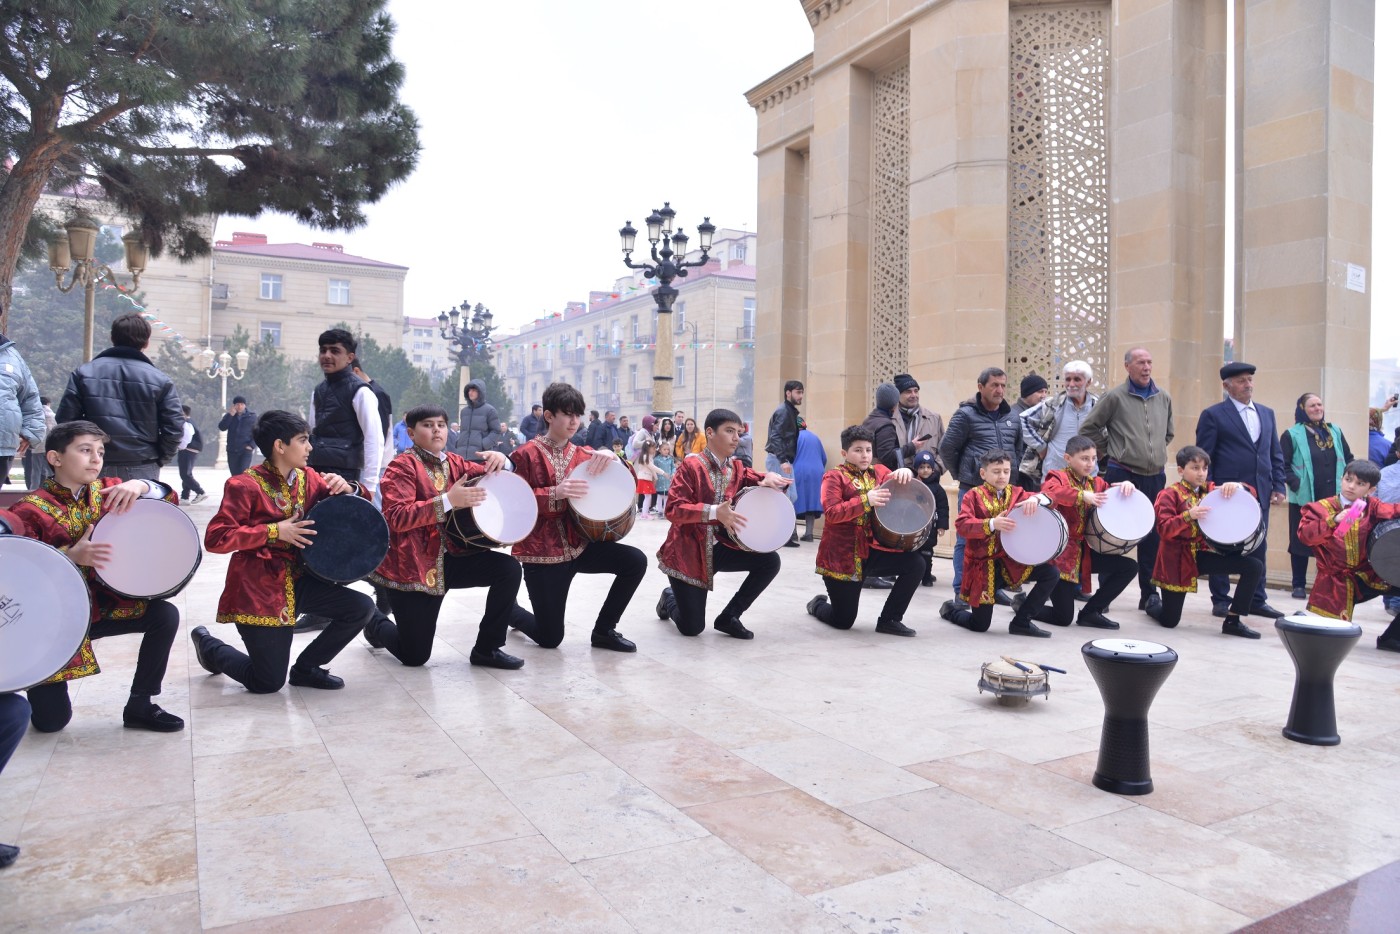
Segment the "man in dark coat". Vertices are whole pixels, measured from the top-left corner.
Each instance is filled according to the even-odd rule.
[[[222,432],[226,432],[226,453],[229,470],[232,476],[240,475],[250,467],[255,447],[252,435],[252,430],[258,414],[248,409],[245,396],[235,396],[229,408],[218,424],[218,429]]]
[[[499,439],[499,417],[495,408],[485,397],[485,383],[479,379],[471,379],[464,390],[465,403],[460,414],[460,433],[455,449],[456,453],[467,459],[474,459],[483,451],[493,450]]]
[[[313,391],[310,420],[312,451],[307,464],[319,472],[336,473],[349,482],[358,483],[373,493],[377,490],[383,445],[387,430],[381,415],[380,401],[368,383],[355,374],[354,366],[358,344],[353,335],[345,329],[333,328],[318,335],[318,361],[325,378]]]
[[[1203,410],[1197,424],[1196,444],[1211,456],[1210,479],[1217,484],[1232,482],[1244,483],[1254,488],[1261,505],[1263,526],[1267,529],[1271,504],[1285,503],[1287,484],[1279,432],[1274,411],[1253,401],[1253,384],[1256,366],[1232,361],[1221,368],[1220,375],[1227,399]],[[1227,616],[1230,600],[1228,575],[1210,575],[1210,588],[1214,614],[1221,617]],[[1250,615],[1278,618],[1285,615],[1268,605],[1262,577],[1253,597]],[[1267,543],[1260,545],[1252,556],[1265,561]]]
[[[537,403],[532,405],[530,414],[520,421],[519,429],[526,442],[543,433],[546,427],[542,418],[542,406]]]

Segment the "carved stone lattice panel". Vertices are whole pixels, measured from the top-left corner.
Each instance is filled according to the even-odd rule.
[[[909,322],[909,230],[910,210],[909,187],[909,66],[905,64],[876,75],[873,84],[873,144],[870,198],[871,234],[871,262],[869,372],[872,397],[875,386],[908,369]]]
[[[1077,358],[1089,362],[1097,374],[1108,375],[1109,211],[1106,111],[1109,56],[1109,9],[1107,5],[1012,8],[1010,19],[1010,126],[1008,156],[1007,368],[1012,386],[1034,369],[1056,386],[1064,364]]]

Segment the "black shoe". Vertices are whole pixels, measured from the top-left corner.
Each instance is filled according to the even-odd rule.
[[[1400,652],[1400,639],[1378,637],[1376,644],[1378,650],[1394,652]]]
[[[815,596],[806,603],[806,610],[809,616],[818,617],[817,611],[820,606],[828,603],[828,598],[823,593]]]
[[[323,617],[315,616],[308,614],[299,614],[293,627],[294,633],[322,630],[328,627],[331,621],[330,619]]]
[[[715,629],[737,639],[750,640],[754,638],[754,634],[748,629],[743,624],[738,618],[724,618],[716,620],[714,624]]]
[[[499,649],[494,649],[487,652],[473,648],[469,656],[470,665],[482,667],[489,667],[507,670],[516,670],[522,668],[525,664],[523,659],[510,655]]]
[[[1013,635],[1027,636],[1041,638],[1047,638],[1051,637],[1051,633],[1038,627],[1034,623],[1029,620],[1019,620],[1014,617],[1009,626],[1009,632]]]
[[[1015,613],[1019,614],[1024,604],[1027,595],[1023,592],[1019,593],[1016,593],[1012,596],[1010,604]]]
[[[1160,604],[1161,600],[1160,594],[1155,591],[1142,595],[1139,601],[1138,609],[1145,611],[1154,601]]]
[[[863,587],[867,589],[892,589],[894,586],[894,580],[887,577],[867,577],[863,582]]]
[[[384,643],[375,635],[375,631],[380,622],[380,618],[371,618],[362,630],[362,635],[367,644],[372,648],[376,649],[380,649],[384,648]]]
[[[1303,600],[1307,598],[1307,593],[1305,587],[1294,587],[1290,596],[1294,599]]]
[[[1160,598],[1153,601],[1149,601],[1144,611],[1152,619],[1161,623],[1164,615],[1164,607]]]
[[[789,547],[794,548],[799,547],[799,540],[795,530],[790,539],[785,543],[784,547]]]
[[[615,630],[594,630],[591,636],[591,647],[611,650],[616,652],[631,653],[636,651],[636,644],[627,639]]]
[[[205,626],[196,626],[191,629],[190,634],[194,647],[197,661],[203,669],[212,674],[221,674],[220,670],[208,659],[204,652],[204,640],[213,638]]]
[[[1090,598],[1085,594],[1082,591],[1076,590],[1074,594],[1074,600],[1078,602],[1086,602]]]
[[[1264,603],[1250,609],[1249,615],[1272,619],[1277,619],[1284,618],[1285,614],[1272,607],[1268,604]]]
[[[949,599],[944,601],[941,605],[938,612],[940,617],[948,621],[952,621],[954,612],[956,607],[954,600]]]
[[[1222,634],[1231,635],[1249,639],[1257,639],[1261,638],[1260,633],[1246,625],[1236,617],[1228,618],[1222,626]]]
[[[134,710],[129,703],[123,710],[123,724],[125,728],[141,729],[156,732],[177,732],[185,728],[185,720],[164,710],[154,703],[147,703],[145,710]]]
[[[932,587],[936,582],[936,577],[932,575],[925,575],[921,581],[921,586],[926,587]]]
[[[800,537],[800,541],[807,542],[813,542],[814,540],[813,536],[809,534],[805,534]]]
[[[287,682],[293,686],[329,690],[337,690],[343,688],[345,683],[340,677],[332,675],[325,668],[304,668],[299,664],[294,664],[290,670]]]
[[[994,595],[996,605],[1005,606],[1013,606],[1017,592],[1004,588],[996,588]]]
[[[1215,604],[1212,608],[1212,615],[1217,618],[1225,618],[1230,615],[1229,604],[1223,605]]]
[[[906,626],[899,620],[889,620],[881,619],[877,621],[876,632],[879,633],[899,636],[912,637],[916,635],[916,630]]]
[[[12,864],[17,858],[21,851],[19,847],[6,844],[0,844],[0,868],[5,868]]]
[[[663,588],[662,592],[655,609],[658,618],[662,620],[670,620],[670,614],[667,606],[669,599],[673,597],[673,591],[669,588]]]
[[[1101,612],[1084,610],[1078,616],[1077,625],[1093,628],[1112,630],[1120,629],[1120,625],[1104,616]]]

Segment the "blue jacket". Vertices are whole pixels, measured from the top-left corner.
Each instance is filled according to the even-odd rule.
[[[0,334],[0,456],[16,455],[21,438],[27,439],[33,448],[41,454],[46,431],[44,411],[34,378],[16,346],[6,337]]]
[[[1254,406],[1260,421],[1260,435],[1258,443],[1252,442],[1243,419],[1232,400],[1228,399],[1204,409],[1199,419],[1196,434],[1196,445],[1204,449],[1212,458],[1210,479],[1216,483],[1241,482],[1254,486],[1261,504],[1267,505],[1273,493],[1288,493],[1281,444],[1274,411],[1256,402]]]

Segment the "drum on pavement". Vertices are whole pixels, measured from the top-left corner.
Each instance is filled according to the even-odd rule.
[[[200,535],[195,525],[180,507],[160,499],[138,499],[123,513],[106,512],[92,527],[91,541],[112,545],[111,556],[105,566],[95,572],[98,580],[115,593],[131,599],[158,599],[172,596],[180,592],[192,578],[202,559]]]
[[[389,529],[380,512],[367,500],[353,494],[341,494],[327,497],[316,504],[306,516],[316,534],[300,554],[307,570],[315,576],[329,583],[344,584],[360,580],[367,576],[381,564],[389,549]]]
[[[527,481],[509,471],[497,471],[471,479],[467,484],[485,490],[487,501],[475,506],[450,510],[445,519],[445,532],[459,543],[470,548],[488,549],[515,544],[530,534],[538,519],[538,503],[534,492]]]
[[[1123,495],[1121,486],[1113,486],[1108,491],[1108,497],[1104,504],[1091,511],[1086,525],[1085,540],[1091,550],[1104,555],[1123,555],[1133,550],[1155,527],[1155,512],[1152,500],[1135,488],[1130,495]]]
[[[570,512],[585,538],[598,542],[619,541],[632,530],[637,514],[637,489],[636,480],[631,471],[619,460],[611,460],[603,471],[597,474],[590,473],[588,462],[580,464],[569,473],[566,479],[582,479],[588,483],[588,491],[584,496],[568,500]]]

